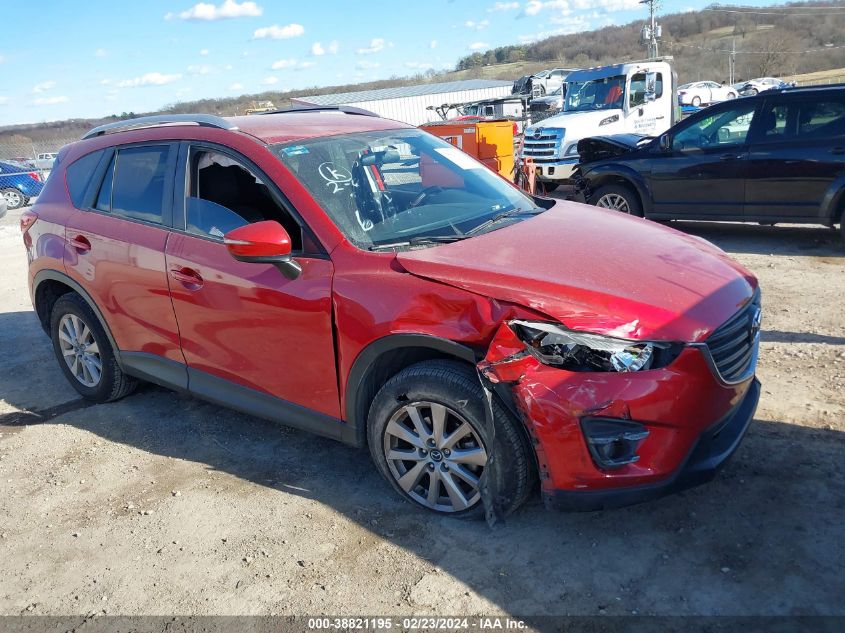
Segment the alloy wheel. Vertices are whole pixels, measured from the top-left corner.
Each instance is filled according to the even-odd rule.
[[[23,196],[15,189],[7,189],[2,192],[2,194],[6,201],[7,205],[9,209],[16,209],[23,205]]]
[[[422,401],[406,404],[396,411],[386,425],[383,440],[383,451],[391,474],[401,489],[416,502],[433,510],[449,513],[464,511],[476,505],[481,499],[479,481],[487,461],[486,449],[476,429],[460,414],[448,407],[438,403]]]
[[[630,213],[630,208],[626,199],[621,195],[614,193],[607,193],[599,198],[596,203],[595,206],[603,208],[610,209],[626,213]]]
[[[96,387],[100,381],[102,373],[102,361],[97,343],[91,330],[82,319],[74,314],[66,314],[60,319],[58,333],[59,343],[64,360],[74,377],[83,385],[90,388]]]

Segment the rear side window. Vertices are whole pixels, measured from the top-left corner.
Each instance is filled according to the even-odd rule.
[[[845,136],[845,98],[826,98],[822,97],[809,100],[792,100],[768,104],[762,109],[757,135],[758,142],[820,140]]]
[[[78,208],[82,208],[85,202],[84,199],[86,190],[93,173],[98,165],[103,153],[102,151],[96,151],[80,158],[67,167],[66,178],[68,188],[73,205]]]
[[[124,148],[117,151],[107,171],[97,199],[96,208],[126,218],[161,224],[164,192],[169,150],[168,146]]]

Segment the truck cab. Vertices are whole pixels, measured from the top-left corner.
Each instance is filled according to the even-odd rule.
[[[567,76],[563,112],[527,127],[521,157],[534,159],[538,178],[548,186],[569,183],[578,160],[578,141],[585,137],[630,133],[651,136],[658,135],[670,127],[679,117],[675,96],[676,75],[671,64],[671,58],[624,63],[575,71]]]

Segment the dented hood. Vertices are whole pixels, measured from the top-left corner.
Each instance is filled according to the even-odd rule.
[[[580,140],[578,144],[578,151],[580,162],[585,163],[593,162],[626,154],[638,148],[638,144],[647,136],[635,134],[623,134],[621,135],[590,137]]]
[[[551,209],[539,215],[463,241],[397,254],[398,261],[411,274],[533,309],[573,329],[626,338],[692,342],[703,340],[751,298],[757,280],[720,250],[704,240],[644,220],[572,202],[559,202]]]

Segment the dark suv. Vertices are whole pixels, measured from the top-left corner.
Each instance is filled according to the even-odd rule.
[[[124,397],[140,378],[361,447],[368,446],[379,471],[403,497],[431,510],[462,515],[488,508],[503,515],[518,506],[539,479],[545,498],[575,509],[603,508],[647,499],[708,480],[737,447],[753,415],[759,394],[755,373],[760,327],[760,294],[754,277],[712,245],[656,224],[576,204],[530,197],[454,146],[422,130],[356,110],[334,109],[239,117],[167,116],[108,124],[63,149],[37,203],[21,217],[33,304],[65,376],[82,396],[102,403]]]
[[[576,186],[585,200],[595,205],[655,219],[738,220],[765,223],[789,222],[833,225],[841,222],[845,201],[845,86],[775,90],[714,105],[680,122],[658,138],[627,136],[586,138],[579,143],[580,167],[575,176]]]

